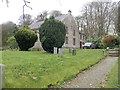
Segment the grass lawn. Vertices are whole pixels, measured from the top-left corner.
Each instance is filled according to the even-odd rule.
[[[98,62],[106,56],[103,54],[102,50],[94,50],[96,49],[90,50],[84,50],[80,49],[82,50],[77,50],[77,54],[76,56],[72,56],[66,49],[64,56],[62,58],[57,55],[52,54],[44,52],[36,51],[14,51],[4,51],[2,52],[3,56],[3,64],[5,64],[5,78],[6,88],[46,88],[51,84],[57,86],[70,79],[75,77],[78,73],[84,70],[94,64]]]
[[[119,81],[118,76],[118,71],[119,69],[120,71],[120,67],[118,70],[118,62],[117,62],[115,66],[112,70],[111,73],[106,77],[108,78],[106,84],[106,86],[104,87],[109,88],[120,88],[120,82],[118,85],[118,79]],[[120,61],[120,56],[119,59]]]

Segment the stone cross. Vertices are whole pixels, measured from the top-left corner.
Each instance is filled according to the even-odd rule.
[[[59,48],[58,56],[61,57],[63,57],[64,49],[63,48]]]
[[[57,54],[57,47],[54,47],[54,54]]]
[[[0,64],[0,90],[3,88],[4,88],[4,77],[5,79],[4,72],[4,65],[2,64]]]
[[[75,56],[76,54],[76,50],[74,48],[72,51],[72,55]]]

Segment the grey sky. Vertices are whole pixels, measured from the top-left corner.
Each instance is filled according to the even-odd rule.
[[[25,14],[30,14],[34,16],[35,17],[41,12],[45,10],[51,11],[52,10],[59,10],[63,13],[66,14],[70,8],[71,12],[72,10],[72,15],[75,16],[79,15],[81,10],[82,10],[82,8],[85,3],[93,1],[94,0],[27,0],[25,1],[30,1],[29,7],[30,5],[33,9],[32,10],[28,8],[25,8]],[[1,1],[0,4],[0,13],[1,11],[0,18],[0,23],[2,23],[8,21],[13,21],[14,23],[18,23],[18,20],[19,16],[23,14],[22,8],[24,3],[23,4],[23,0],[8,0],[10,1],[9,3],[9,7],[6,6],[5,0],[4,0],[3,4]],[[118,0],[111,0],[114,1],[120,1]]]

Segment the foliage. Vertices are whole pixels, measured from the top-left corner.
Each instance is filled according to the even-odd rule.
[[[119,47],[120,43],[120,36],[115,36],[116,38],[115,42],[115,46]]]
[[[4,47],[5,45],[6,47],[7,43],[6,41],[7,41],[9,37],[13,36],[16,31],[18,30],[17,25],[10,21],[6,23],[3,23],[2,26],[2,43]]]
[[[57,55],[52,54],[38,51],[25,51],[27,52],[20,51],[22,52],[16,51],[4,51],[2,52],[3,62],[1,62],[7,66],[5,69],[5,78],[6,86],[5,88],[43,88],[47,88],[49,84],[55,85],[59,85],[66,81],[67,80],[69,80],[74,77],[80,72],[88,68],[92,65],[98,62],[105,57],[103,54],[102,50],[95,50],[97,49],[91,50],[84,50],[80,49],[82,50],[77,50],[77,55],[74,57],[70,54],[68,50],[65,50],[64,57],[62,58]]]
[[[116,36],[112,35],[107,35],[102,38],[102,42],[103,46],[113,48],[111,47],[115,47],[118,41],[117,40]]]
[[[102,49],[103,47],[101,40],[101,37],[97,38],[95,38],[87,39],[86,42],[91,42],[95,44],[96,45],[96,49]]]
[[[46,19],[45,21],[41,26],[39,30],[40,34],[40,40],[42,44],[43,49],[48,52],[53,53],[53,49],[54,47],[61,48],[64,43],[65,39],[66,32],[65,25],[61,22],[57,20],[56,21],[53,17],[49,19]]]
[[[10,49],[13,49],[18,48],[18,45],[14,36],[10,37],[9,37],[7,41],[7,44]]]
[[[37,35],[34,33],[36,32],[34,32],[27,27],[25,27],[21,29],[16,32],[15,37],[21,51],[28,51],[29,48],[33,47],[35,42],[36,42],[37,38]]]

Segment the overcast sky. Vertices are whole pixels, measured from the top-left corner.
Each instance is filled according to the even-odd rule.
[[[25,14],[30,14],[35,17],[41,12],[45,10],[49,11],[54,10],[60,10],[63,14],[67,14],[68,10],[71,10],[72,11],[72,15],[75,16],[79,15],[81,10],[82,10],[82,7],[87,3],[92,1],[94,0],[27,0],[25,1],[30,1],[30,4],[28,4],[31,8],[32,6],[32,10],[28,8],[25,8]],[[3,1],[5,2],[1,2],[0,0],[0,24],[7,21],[13,21],[14,23],[18,23],[18,20],[19,16],[23,14],[23,8],[22,10],[23,4],[24,6],[23,0],[9,0],[9,7],[6,6],[5,0]],[[114,1],[120,1],[118,0],[111,0]]]

